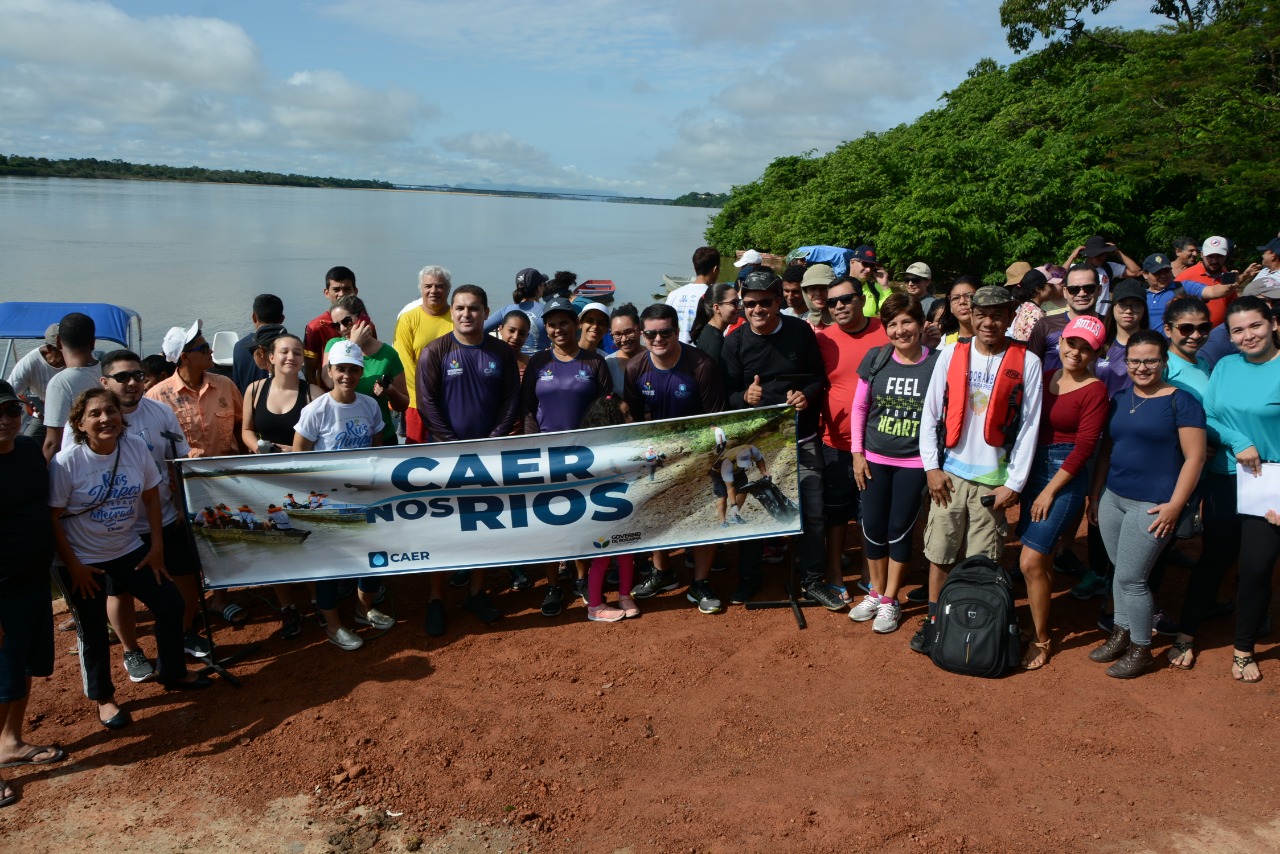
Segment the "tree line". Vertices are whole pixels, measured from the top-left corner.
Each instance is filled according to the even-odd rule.
[[[249,170],[214,170],[201,168],[129,163],[122,160],[99,160],[92,158],[76,158],[59,160],[11,155],[0,155],[0,175],[31,177],[52,177],[98,179],[124,179],[272,185],[300,187],[391,189],[394,185],[382,181],[309,176]]]
[[[1280,149],[1280,4],[1250,0],[1191,4],[1158,2],[1152,11],[1173,21],[1155,30],[1088,29],[1081,16],[1106,6],[1108,0],[1006,0],[1001,10],[1011,46],[1025,52],[1036,34],[1050,39],[1045,47],[1005,67],[983,59],[957,88],[943,96],[943,105],[913,122],[846,142],[827,154],[807,153],[776,158],[756,181],[735,187],[706,232],[707,242],[725,252],[748,248],[782,254],[802,244],[873,245],[891,267],[899,270],[918,258],[930,262],[938,278],[972,272],[1003,282],[1003,269],[1014,260],[1061,262],[1087,236],[1100,233],[1136,257],[1167,248],[1175,236],[1225,234],[1247,251],[1276,235],[1280,222],[1280,173],[1273,153]]]

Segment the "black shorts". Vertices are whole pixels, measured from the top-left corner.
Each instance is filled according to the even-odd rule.
[[[826,527],[834,527],[846,524],[858,516],[859,502],[859,494],[852,473],[852,453],[847,450],[840,450],[824,444],[821,446],[823,469],[822,473],[823,481],[824,517]]]
[[[712,483],[713,493],[716,498],[728,498],[727,486],[718,468],[710,474]],[[735,490],[740,490],[748,485],[748,479],[745,471],[735,469],[733,483]]]
[[[52,675],[54,663],[54,636],[51,593],[46,584],[43,588],[32,592],[0,596],[0,624],[4,631],[3,643],[0,647],[0,704],[15,703],[28,695],[27,677],[46,677]]]

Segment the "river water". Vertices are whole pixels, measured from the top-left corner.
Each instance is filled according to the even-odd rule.
[[[416,296],[416,271],[431,263],[449,268],[455,284],[472,283],[485,287],[494,310],[510,301],[515,272],[530,265],[548,274],[569,269],[586,279],[612,279],[618,286],[617,304],[631,299],[642,309],[662,287],[662,274],[691,276],[691,254],[700,244],[711,211],[695,208],[428,193],[99,180],[0,178],[0,300],[89,301],[117,303],[141,312],[145,352],[157,352],[165,329],[201,318],[207,330],[249,331],[253,297],[269,291],[284,299],[287,326],[296,332],[328,305],[322,294],[324,271],[339,263],[355,270],[360,291],[384,340],[390,341],[397,311]]]

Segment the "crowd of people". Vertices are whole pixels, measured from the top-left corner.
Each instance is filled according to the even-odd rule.
[[[1031,623],[1023,669],[1042,669],[1053,656],[1051,594],[1055,569],[1080,576],[1072,595],[1111,598],[1100,622],[1107,636],[1088,656],[1117,678],[1134,678],[1153,668],[1152,638],[1171,634],[1170,666],[1192,668],[1198,628],[1214,611],[1234,565],[1236,629],[1230,674],[1241,683],[1262,680],[1253,649],[1264,630],[1280,543],[1280,493],[1264,515],[1238,512],[1236,477],[1276,477],[1266,465],[1280,462],[1280,237],[1260,247],[1261,262],[1230,271],[1231,241],[1214,235],[1200,244],[1185,238],[1139,263],[1101,237],[1090,237],[1060,265],[1013,263],[999,286],[968,275],[935,285],[929,264],[917,260],[894,282],[870,245],[774,267],[754,249],[741,254],[736,276],[721,282],[721,254],[708,246],[693,253],[693,280],[650,307],[609,307],[576,292],[574,274],[520,270],[510,304],[491,312],[488,293],[433,265],[418,272],[419,298],[400,310],[390,344],[380,340],[349,268],[335,266],[324,275],[325,309],[297,335],[287,331],[282,300],[261,294],[251,308],[255,331],[237,343],[229,376],[216,371],[200,322],[170,329],[155,357],[120,350],[98,355],[92,318],[67,314],[0,386],[0,472],[13,487],[0,498],[0,537],[10,549],[0,579],[0,765],[59,762],[62,749],[25,743],[21,733],[31,677],[53,672],[49,567],[75,621],[86,693],[106,729],[129,726],[130,714],[115,702],[108,631],[119,638],[126,676],[174,690],[205,689],[210,679],[186,667],[211,651],[196,627],[201,595],[198,558],[169,461],[185,457],[343,449],[496,437],[783,404],[795,407],[801,531],[792,544],[803,598],[887,635],[899,629],[905,602],[926,606],[912,649],[930,651],[940,590],[957,561],[980,553],[1000,562],[1014,507]],[[609,558],[547,566],[541,613],[555,618],[571,596],[582,598],[589,621],[614,622],[640,615],[637,601],[682,587],[673,555],[658,550],[647,573],[632,555],[617,556],[618,607],[604,601]],[[343,582],[275,586],[282,638],[297,636],[310,609],[332,643],[349,652],[363,646],[360,625],[389,631],[397,620],[378,609],[385,588],[375,576],[351,580],[356,594],[350,629],[338,609]],[[502,618],[483,569],[427,576],[425,633],[446,633],[445,582],[467,588],[462,607],[485,624]],[[724,528],[740,520],[746,469],[766,463],[721,442],[710,485]],[[688,549],[686,598],[704,614],[724,610],[710,574],[726,562],[715,544]],[[762,587],[762,563],[783,559],[781,543],[738,541],[732,604],[749,603]],[[1155,604],[1164,566],[1181,559],[1191,571],[1176,625]],[[138,643],[133,600],[143,601],[154,619],[155,660]],[[233,625],[249,616],[225,591],[214,591],[211,610]],[[1170,543],[1201,531],[1206,545],[1192,562]],[[923,516],[923,585],[902,593],[917,569],[914,541]],[[855,523],[865,564],[853,565],[846,551]],[[1082,520],[1087,519],[1087,561],[1071,552]],[[508,585],[518,591],[535,586],[524,569],[512,568]],[[0,806],[16,797],[4,786]]]

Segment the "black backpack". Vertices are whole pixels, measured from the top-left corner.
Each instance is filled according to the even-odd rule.
[[[1011,583],[1006,572],[986,555],[977,555],[965,559],[952,568],[939,596],[931,658],[938,667],[957,673],[991,678],[1000,676],[1018,664],[1021,654],[1019,629],[1016,621]]]

